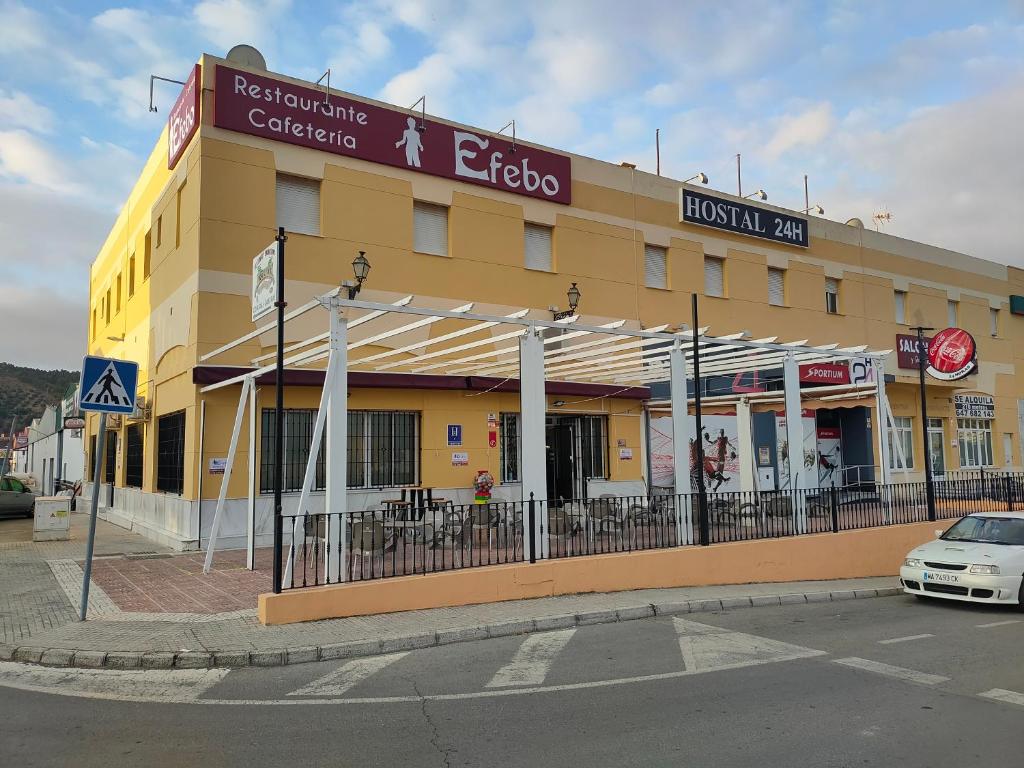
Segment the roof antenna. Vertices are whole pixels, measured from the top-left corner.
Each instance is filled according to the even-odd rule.
[[[154,81],[159,80],[165,82],[178,84],[184,86],[184,82],[151,74],[150,81],[150,95],[149,112],[153,113],[158,111],[154,103]]]
[[[326,77],[326,87],[324,104],[329,106],[330,84],[330,80],[331,70],[329,67],[324,74],[315,82],[318,86]]]
[[[510,154],[516,152],[516,134],[515,121],[513,118],[509,123],[502,127],[497,133],[500,135],[511,126],[512,132],[511,131],[512,143],[509,150]]]
[[[876,231],[880,231],[880,225],[890,222],[893,218],[893,215],[888,211],[883,211],[873,215],[872,219],[874,222]]]
[[[415,110],[418,105],[421,106],[421,111],[420,122],[416,129],[422,133],[426,131],[425,120],[425,95],[420,97],[414,104],[409,107],[410,111]]]

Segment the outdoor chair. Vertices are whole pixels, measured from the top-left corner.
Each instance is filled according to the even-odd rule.
[[[364,556],[379,554],[391,545],[393,540],[385,531],[385,527],[383,521],[372,519],[358,520],[352,524],[350,540],[351,551]]]

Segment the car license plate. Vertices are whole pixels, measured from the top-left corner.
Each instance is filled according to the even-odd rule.
[[[945,573],[924,572],[923,577],[925,581],[939,582],[956,583],[959,581],[959,576],[955,574]]]

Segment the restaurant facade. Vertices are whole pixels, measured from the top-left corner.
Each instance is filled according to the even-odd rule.
[[[844,223],[738,198],[725,192],[546,148],[204,54],[190,74],[164,129],[90,273],[89,353],[139,362],[139,404],[134,414],[109,419],[102,516],[172,546],[190,550],[206,540],[224,472],[240,388],[205,388],[272,362],[276,342],[270,316],[253,322],[254,260],[284,227],[286,234],[285,295],[291,309],[354,279],[352,262],[361,251],[372,266],[358,298],[389,305],[405,302],[503,317],[518,313],[548,321],[571,313],[591,327],[623,320],[633,329],[680,328],[690,322],[690,296],[699,296],[700,325],[715,335],[892,351],[880,372],[866,360],[801,365],[803,457],[824,485],[922,478],[926,460],[936,474],[1020,468],[1024,388],[1015,375],[1024,358],[1024,271],[867,229],[856,218]],[[484,329],[493,342],[461,375],[431,373],[430,345],[460,332],[450,318],[420,325],[396,314],[387,332],[349,329],[349,357],[371,362],[348,376],[348,509],[366,509],[415,487],[468,503],[479,471],[493,474],[495,498],[518,499],[520,476],[519,396],[515,374],[499,370],[500,328]],[[671,481],[665,390],[656,378],[597,383],[584,365],[568,365],[547,373],[546,455],[549,498],[644,494]],[[785,488],[789,455],[779,368],[710,374],[697,383],[705,400],[702,443],[720,490]],[[270,532],[275,391],[272,375],[256,378],[255,407],[243,422],[235,461],[254,470],[230,475],[220,545],[244,545],[247,495],[256,496],[256,537],[265,543]],[[977,370],[959,381],[928,380],[927,446],[920,419],[915,326],[964,328],[977,340]],[[323,380],[292,370],[285,377],[284,464],[285,509],[298,501]],[[285,343],[295,348],[327,327],[322,317],[288,323]],[[881,413],[866,388],[882,374],[892,413]],[[90,415],[85,433],[88,472],[95,466],[97,418]],[[737,414],[750,407],[751,429],[737,429]],[[211,359],[211,352],[246,335],[252,338]],[[550,336],[544,343],[554,355],[567,342]],[[890,448],[882,466],[879,433]]]

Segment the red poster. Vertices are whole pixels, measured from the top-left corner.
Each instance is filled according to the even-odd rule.
[[[497,434],[496,430],[490,430],[488,434],[488,443],[490,448],[497,448]]]
[[[430,120],[422,121],[415,113],[391,109],[331,95],[328,101],[324,91],[217,65],[214,125],[222,128],[374,162],[564,204],[571,203],[571,162],[570,157],[520,144],[513,146],[510,138],[459,128]]]
[[[803,364],[799,366],[799,381],[807,383],[836,384],[850,384],[850,376],[849,363],[843,363],[825,363]]]

